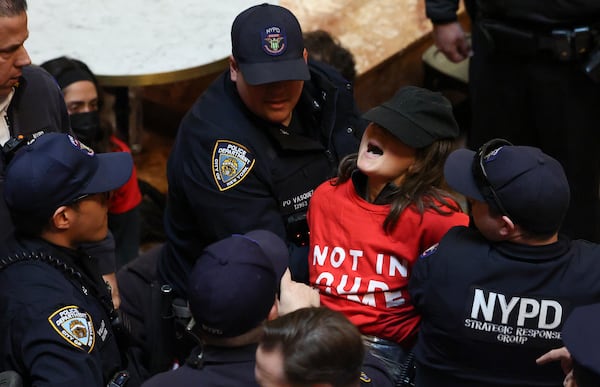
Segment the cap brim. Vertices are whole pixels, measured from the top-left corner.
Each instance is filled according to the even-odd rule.
[[[257,85],[281,81],[298,80],[306,81],[310,79],[310,73],[307,64],[302,57],[299,59],[258,63],[239,63],[239,67],[246,82],[251,85]]]
[[[114,190],[122,186],[128,181],[131,176],[133,168],[133,160],[131,155],[127,152],[111,152],[94,155],[98,160],[98,169],[85,188],[80,192],[83,194],[92,194],[106,192]]]
[[[390,109],[384,105],[380,105],[370,110],[363,114],[363,118],[376,124],[386,129],[402,142],[407,145],[414,148],[422,148],[431,144],[436,139],[399,112]]]
[[[289,261],[289,251],[283,240],[275,234],[270,231],[258,229],[249,232],[243,235],[256,242],[261,248],[265,252],[265,256],[269,258],[278,277],[278,281],[280,280],[288,267]]]
[[[475,152],[467,149],[458,149],[450,154],[445,163],[444,168],[444,174],[446,181],[451,188],[460,193],[466,196],[481,201],[485,201],[478,187],[472,172],[472,165],[475,154]]]

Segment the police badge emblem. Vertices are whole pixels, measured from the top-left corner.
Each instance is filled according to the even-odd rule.
[[[287,40],[285,32],[282,28],[275,26],[264,29],[261,33],[262,42],[264,42],[262,47],[264,52],[272,56],[278,56],[284,53],[287,47]]]
[[[250,153],[246,147],[238,143],[226,140],[218,140],[213,150],[213,176],[220,191],[224,191],[233,187],[239,183],[247,176],[254,166],[255,160],[254,155]]]
[[[73,346],[89,353],[92,351],[95,341],[95,333],[93,323],[90,315],[77,306],[71,305],[62,308],[49,315],[48,320],[53,329],[64,339]]]

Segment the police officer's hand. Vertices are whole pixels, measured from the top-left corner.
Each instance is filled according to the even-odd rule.
[[[436,46],[449,60],[456,63],[468,58],[471,54],[471,47],[464,31],[458,22],[453,22],[451,23],[434,25],[433,30],[433,38]]]
[[[319,291],[303,283],[296,282],[292,280],[289,268],[284,274],[281,280],[280,287],[280,294],[278,302],[277,300],[278,315],[281,316],[301,308],[308,307],[316,307],[320,306]]]

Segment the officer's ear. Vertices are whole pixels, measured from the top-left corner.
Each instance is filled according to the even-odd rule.
[[[51,221],[52,226],[60,230],[67,230],[70,226],[71,218],[72,214],[70,212],[70,207],[66,206],[61,206],[57,208],[52,216]]]
[[[238,77],[239,67],[234,57],[231,55],[229,58],[230,78],[232,82],[236,82]]]
[[[308,60],[308,52],[306,48],[304,48],[303,55],[303,57],[306,64]]]
[[[509,236],[515,231],[516,227],[512,220],[507,216],[503,215],[501,218],[502,223],[501,227],[499,231],[501,236],[505,238]]]

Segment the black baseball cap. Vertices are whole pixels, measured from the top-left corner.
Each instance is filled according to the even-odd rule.
[[[234,21],[231,29],[232,53],[247,83],[251,85],[255,85],[288,80],[310,80],[310,75],[308,66],[303,56],[304,45],[301,27],[297,19],[290,11],[283,7],[264,3],[248,8],[237,16]]]
[[[282,239],[269,230],[254,230],[244,234],[236,234],[207,246],[196,261],[188,280],[188,298],[192,314],[201,331],[214,337],[231,337],[241,335],[260,325],[267,317],[274,303],[281,278],[288,266],[289,258],[288,248]]]
[[[466,149],[459,149],[450,154],[444,165],[444,175],[449,186],[461,194],[486,203],[502,213],[497,202],[501,203],[511,220],[529,231],[541,234],[556,232],[560,227],[569,206],[570,192],[568,181],[560,163],[536,147],[501,144],[505,140],[495,139],[488,143],[500,142],[501,146],[492,146],[479,157],[479,153]],[[485,168],[486,182],[479,181],[474,172],[476,168],[481,168],[480,164]],[[482,189],[484,184],[490,184],[498,200],[491,195],[484,195]]]
[[[415,148],[423,148],[440,139],[456,139],[459,134],[459,127],[454,117],[451,103],[441,93],[414,86],[404,86],[391,99],[368,111],[363,115],[364,119],[373,122],[386,129],[406,145]]]
[[[51,216],[54,211],[62,205],[70,204],[75,199],[84,195],[107,192],[119,188],[129,180],[133,167],[133,159],[128,152],[113,152],[98,154],[69,134],[61,133],[45,133],[18,151],[7,167],[4,188],[4,197],[10,210],[19,214],[40,217]]]

